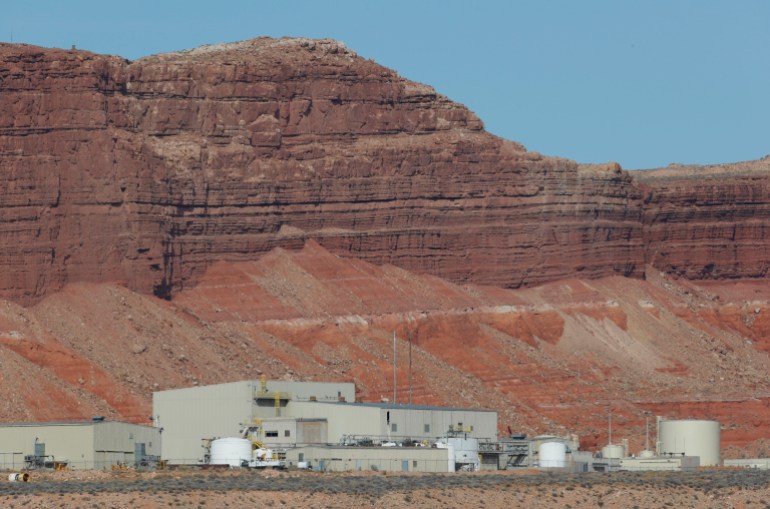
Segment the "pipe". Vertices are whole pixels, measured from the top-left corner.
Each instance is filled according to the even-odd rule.
[[[25,472],[23,473],[12,473],[8,475],[8,481],[11,482],[28,482],[30,478],[30,474]]]

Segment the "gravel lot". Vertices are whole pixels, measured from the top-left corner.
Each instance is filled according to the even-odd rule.
[[[38,507],[127,508],[188,507],[200,508],[249,507],[357,508],[362,507],[388,508],[397,507],[606,507],[610,508],[687,507],[731,508],[770,507],[770,472],[725,469],[682,473],[660,473],[566,474],[506,472],[450,474],[406,474],[360,473],[340,474],[239,471],[213,472],[62,472],[34,473],[30,483],[3,483],[0,487],[0,508]]]

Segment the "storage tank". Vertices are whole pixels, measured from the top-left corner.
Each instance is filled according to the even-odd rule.
[[[609,459],[623,459],[626,455],[624,446],[620,445],[611,445],[604,446],[601,451],[602,458]]]
[[[539,448],[539,466],[542,468],[563,468],[567,466],[566,457],[566,445],[562,442],[543,442]]]
[[[721,427],[719,422],[706,420],[663,420],[659,422],[658,437],[658,456],[665,456],[673,455],[678,456],[700,456],[700,466],[717,466],[721,464],[720,445]]]
[[[252,458],[252,445],[250,440],[241,438],[222,438],[211,441],[211,456],[210,463],[216,465],[228,465],[232,467],[240,467],[244,461],[249,462]]]

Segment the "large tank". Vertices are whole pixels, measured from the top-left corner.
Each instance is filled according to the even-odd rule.
[[[239,467],[245,462],[251,461],[252,457],[252,445],[250,440],[241,438],[222,438],[211,441],[211,456],[210,463],[216,465],[228,465],[232,467]]]
[[[539,449],[539,466],[542,468],[563,468],[567,466],[566,457],[566,444],[562,442],[545,442],[540,444]]]
[[[446,447],[448,450],[448,463],[447,467],[449,472],[456,472],[455,453],[455,448],[453,444],[447,442]]]
[[[621,459],[625,457],[625,449],[623,445],[611,445],[604,446],[601,451],[602,458],[609,459]]]
[[[721,464],[720,445],[721,427],[719,422],[706,420],[661,420],[658,426],[658,456],[664,456],[675,455],[696,456],[700,457],[700,466],[717,466]]]

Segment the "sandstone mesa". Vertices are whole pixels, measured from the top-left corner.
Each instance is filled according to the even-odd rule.
[[[329,40],[261,38],[126,61],[119,57],[0,43],[0,297],[6,299],[0,336],[8,376],[29,389],[8,395],[6,415],[14,419],[77,417],[100,413],[141,420],[153,389],[253,376],[256,370],[319,379],[355,379],[364,397],[377,398],[387,378],[380,342],[409,315],[423,358],[422,402],[508,407],[501,417],[523,429],[575,429],[599,440],[602,416],[594,401],[616,401],[633,426],[643,407],[739,419],[730,442],[741,445],[760,439],[767,411],[766,296],[760,288],[768,268],[770,162],[765,160],[708,168],[675,167],[647,172],[625,172],[617,164],[587,165],[541,155],[485,132],[481,121],[468,109]],[[753,278],[740,292],[722,282]],[[714,281],[715,288],[693,286],[685,280]],[[730,404],[750,394],[757,403]],[[733,385],[715,388],[720,377]],[[33,395],[51,394],[49,404]],[[518,293],[500,289],[535,287]],[[675,345],[660,340],[675,335]]]

